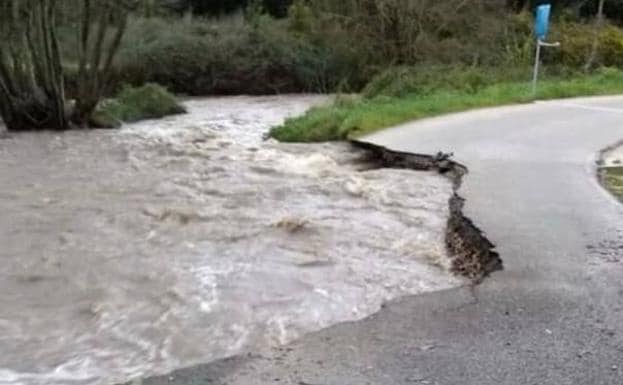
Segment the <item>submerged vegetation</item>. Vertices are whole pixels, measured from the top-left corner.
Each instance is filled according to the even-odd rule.
[[[529,101],[534,97],[526,88],[534,53],[532,8],[540,1],[514,0],[353,0],[337,1],[315,0],[224,0],[207,2],[199,0],[3,0],[1,4],[0,53],[0,113],[10,129],[66,128],[72,124],[77,126],[96,125],[103,119],[128,121],[144,116],[131,105],[122,106],[130,88],[155,83],[174,93],[193,96],[223,94],[264,94],[294,92],[359,94],[339,97],[333,106],[316,110],[271,132],[281,140],[317,140],[340,139],[415,118],[475,107]],[[551,40],[561,41],[561,48],[546,50],[543,57],[545,74],[538,98],[619,92],[620,74],[616,69],[623,67],[623,2],[604,0],[555,0]],[[151,106],[147,118],[179,110],[165,108],[155,113]],[[158,109],[160,98],[149,99]],[[115,103],[109,100],[121,92]]]
[[[179,104],[175,96],[167,91],[164,87],[153,83],[149,83],[139,87],[125,87],[115,98],[103,101],[95,111],[91,118],[91,126],[105,128],[110,128],[117,127],[122,123],[136,122],[140,120],[161,118],[168,115],[180,114],[186,112],[185,108]]]

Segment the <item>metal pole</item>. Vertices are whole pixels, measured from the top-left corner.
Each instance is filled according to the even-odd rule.
[[[537,87],[539,71],[540,63],[541,45],[542,47],[541,40],[537,38],[536,47],[536,53],[533,77],[532,90],[533,96],[536,96],[537,92]]]

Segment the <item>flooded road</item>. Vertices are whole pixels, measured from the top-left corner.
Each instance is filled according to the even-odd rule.
[[[22,133],[0,139],[0,384],[109,384],[241,353],[266,349],[339,322],[360,319],[376,312],[384,301],[401,296],[454,287],[463,283],[446,272],[450,263],[445,251],[444,234],[452,185],[437,174],[400,170],[367,170],[362,152],[344,144],[284,144],[261,140],[268,128],[324,100],[314,96],[207,98],[186,103],[190,114],[129,125],[117,131]]]

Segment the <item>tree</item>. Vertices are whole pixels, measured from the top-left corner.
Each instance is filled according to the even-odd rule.
[[[90,117],[109,85],[113,62],[127,25],[127,15],[136,5],[136,0],[0,0],[0,114],[9,130],[43,129],[68,129],[69,120],[82,127],[87,126]],[[74,20],[78,39],[78,83],[74,111],[67,111],[64,89],[63,72],[59,45],[56,33],[58,13]]]
[[[64,87],[60,53],[55,26],[57,6],[56,0],[0,0],[0,114],[9,130],[20,130],[45,128],[54,129],[64,129],[68,126],[65,106]]]
[[[591,50],[589,56],[585,65],[585,71],[589,71],[593,66],[596,60],[598,52],[599,44],[599,36],[603,25],[604,19],[604,10],[605,0],[599,0],[598,8],[596,17],[595,28]]]
[[[340,23],[352,36],[356,36],[355,44],[365,41],[364,50],[373,58],[380,59],[380,65],[389,61],[397,65],[409,65],[425,62],[459,62],[477,64],[492,60],[491,50],[485,47],[497,44],[505,28],[506,0],[467,1],[463,0],[417,0],[347,0],[341,1],[309,0],[304,4],[308,4],[314,13],[328,16],[331,24]]]
[[[78,80],[75,110],[72,117],[73,122],[82,127],[87,126],[92,113],[110,85],[112,66],[115,56],[119,49],[121,41],[126,29],[129,10],[134,6],[136,2],[125,0],[79,0],[79,21]]]

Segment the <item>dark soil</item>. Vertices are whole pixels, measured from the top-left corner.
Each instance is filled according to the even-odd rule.
[[[467,174],[468,170],[465,166],[451,160],[452,154],[439,153],[434,155],[417,154],[393,151],[383,147],[360,141],[350,141],[356,147],[364,149],[368,152],[367,162],[374,168],[395,168],[410,169],[422,171],[436,171],[450,179],[453,183],[455,194],[449,199],[450,213],[446,233],[446,245],[449,253],[453,259],[453,271],[478,283],[491,273],[503,269],[503,263],[495,249],[495,245],[490,242],[482,231],[468,218],[463,215],[462,211],[465,200],[456,193],[461,185],[463,176]]]

